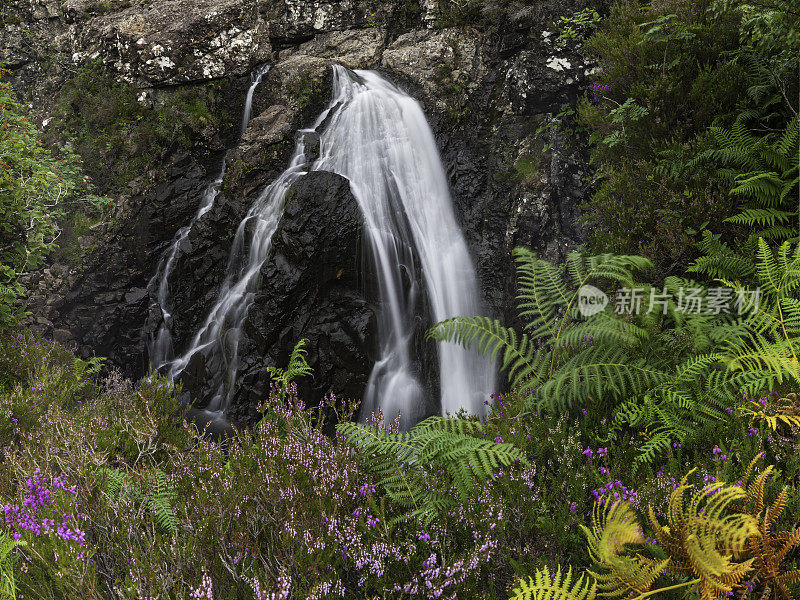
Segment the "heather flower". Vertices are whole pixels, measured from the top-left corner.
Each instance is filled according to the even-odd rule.
[[[53,533],[63,540],[77,542],[80,546],[85,544],[85,532],[70,524],[74,520],[85,520],[85,515],[79,513],[73,516],[63,514],[54,518],[42,515],[43,513],[53,515],[54,505],[56,500],[53,494],[53,490],[60,490],[65,493],[76,495],[78,489],[74,486],[69,486],[64,476],[55,477],[48,483],[40,474],[38,467],[34,472],[32,477],[26,480],[27,495],[18,506],[7,502],[2,508],[5,522],[15,540],[21,539],[24,530],[35,536],[47,535]]]
[[[214,600],[212,580],[211,580],[207,573],[203,573],[202,581],[200,585],[192,591],[190,597],[199,600]]]

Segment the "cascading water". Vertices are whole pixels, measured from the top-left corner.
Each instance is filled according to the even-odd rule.
[[[223,159],[219,173],[203,192],[198,210],[189,223],[178,231],[172,244],[162,257],[153,276],[148,283],[147,289],[151,290],[155,289],[155,294],[151,296],[162,317],[161,323],[157,331],[149,337],[148,344],[150,369],[159,369],[170,361],[174,355],[172,332],[173,318],[169,295],[169,278],[180,249],[196,222],[211,209],[218,194],[224,177],[226,165]],[[261,65],[251,75],[251,83],[247,92],[240,130],[240,135],[244,133],[251,118],[253,94],[263,77],[270,70],[270,65]]]
[[[193,217],[189,224],[180,229],[167,252],[162,257],[155,273],[148,284],[148,289],[155,289],[154,303],[160,311],[162,320],[157,331],[148,339],[149,360],[151,369],[158,369],[167,363],[173,356],[172,321],[172,308],[169,296],[169,277],[181,246],[187,238],[196,221],[211,209],[219,192],[225,171],[224,161],[220,171],[209,187],[204,190],[198,211]]]
[[[240,136],[244,134],[247,127],[251,119],[253,96],[256,89],[265,74],[266,75],[269,71],[272,65],[266,64],[257,68],[251,75],[251,84],[247,92],[240,130]]]
[[[278,225],[282,211],[285,194],[294,182],[307,172],[307,166],[301,132],[290,167],[285,171],[260,194],[237,229],[228,261],[225,278],[217,300],[200,328],[192,340],[186,353],[172,362],[169,373],[174,377],[184,370],[193,356],[200,351],[206,358],[206,369],[213,374],[213,393],[206,410],[211,413],[225,410],[230,400],[238,369],[238,352],[242,325],[258,287],[260,270],[268,256],[272,237]],[[245,253],[245,248],[249,244],[249,251]]]
[[[346,97],[345,104],[334,115],[321,137],[321,156],[313,168],[332,171],[347,178],[364,216],[375,260],[383,309],[380,321],[381,356],[372,371],[361,411],[371,411],[381,407],[388,418],[400,411],[409,415],[422,399],[420,380],[411,368],[410,347],[414,313],[413,282],[418,281],[413,259],[416,254],[427,292],[433,323],[454,316],[480,314],[480,296],[475,272],[462,234],[455,220],[447,180],[432,132],[420,104],[374,72],[358,71],[354,74],[341,67],[335,67],[334,96]],[[495,371],[486,360],[456,344],[440,343],[438,347],[442,412],[456,413],[462,407],[473,413],[481,413],[494,384]],[[412,290],[404,289],[403,281],[412,281]]]
[[[224,412],[230,400],[236,380],[241,329],[259,284],[259,272],[268,256],[271,240],[282,213],[285,195],[290,186],[309,170],[327,170],[346,177],[363,214],[375,265],[382,311],[379,321],[380,356],[372,371],[363,403],[365,415],[381,406],[387,416],[415,414],[424,401],[425,391],[411,355],[418,282],[425,284],[433,322],[461,314],[472,315],[480,312],[476,275],[463,238],[454,217],[446,178],[431,130],[418,103],[372,71],[354,72],[335,66],[333,100],[317,120],[313,130],[326,123],[320,137],[320,156],[311,166],[305,161],[304,134],[312,130],[301,130],[290,167],[260,194],[237,230],[220,296],[184,354],[169,365],[173,377],[183,371],[196,353],[203,353],[214,390],[207,410]],[[494,384],[495,373],[488,361],[454,344],[439,344],[441,411],[454,413],[462,407],[473,413],[481,413]],[[416,263],[423,275],[418,277]]]

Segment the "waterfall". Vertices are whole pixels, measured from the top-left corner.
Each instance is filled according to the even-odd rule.
[[[213,372],[213,393],[206,410],[210,412],[224,411],[229,403],[238,371],[238,352],[242,326],[258,287],[260,270],[268,256],[272,237],[278,225],[282,211],[285,194],[294,182],[307,172],[307,166],[301,132],[289,167],[260,194],[238,227],[235,235],[226,270],[226,276],[217,299],[202,325],[193,338],[186,353],[172,362],[170,372],[172,376],[180,375],[194,355],[200,352],[207,358],[207,369]]]
[[[260,83],[264,75],[268,73],[271,67],[268,63],[257,68],[251,75],[251,84],[249,87],[246,97],[240,130],[240,136],[244,134],[247,127],[251,119],[253,96],[256,88]]]
[[[314,168],[332,171],[347,178],[364,216],[378,276],[382,310],[379,320],[380,357],[372,371],[362,405],[362,414],[381,407],[388,418],[400,411],[408,415],[422,398],[422,387],[410,357],[416,295],[415,282],[424,281],[433,322],[460,315],[472,316],[480,313],[480,295],[475,271],[463,236],[455,220],[447,180],[434,138],[421,107],[416,101],[372,71],[351,72],[336,66],[334,77],[334,96],[346,97],[346,103],[334,115],[321,137],[321,155]],[[494,386],[494,370],[486,360],[456,344],[442,343],[438,344],[441,406],[442,412],[456,413],[461,407],[479,415]],[[415,261],[420,265],[422,280],[416,272]]]
[[[214,180],[203,191],[198,210],[187,225],[179,229],[172,243],[160,260],[155,273],[148,283],[147,289],[155,291],[151,308],[157,308],[160,312],[162,319],[158,329],[147,341],[150,369],[158,369],[167,364],[174,356],[172,333],[173,311],[169,296],[169,278],[180,249],[196,222],[211,209],[218,194],[224,177],[226,165],[224,160]],[[263,77],[270,70],[270,65],[261,65],[251,75],[251,82],[246,97],[240,129],[240,135],[244,133],[251,118],[253,94]]]
[[[181,246],[187,238],[196,221],[212,208],[221,186],[225,170],[224,160],[222,166],[216,177],[206,188],[203,192],[198,210],[189,223],[178,231],[171,245],[162,257],[155,273],[148,283],[147,289],[156,289],[153,303],[160,311],[162,319],[157,331],[148,341],[149,360],[151,369],[158,369],[166,364],[173,356],[172,324],[173,320],[172,311],[169,295],[169,278]]]
[[[224,411],[231,399],[237,375],[241,329],[258,288],[260,269],[267,259],[272,238],[281,217],[286,192],[292,184],[309,170],[331,171],[347,178],[363,215],[377,276],[381,310],[378,333],[380,354],[369,379],[362,410],[367,414],[380,406],[389,418],[399,411],[412,417],[424,403],[425,390],[412,353],[418,299],[425,290],[431,311],[424,322],[434,322],[457,315],[480,314],[479,292],[475,271],[454,215],[446,178],[430,127],[419,104],[373,71],[351,71],[335,65],[333,99],[311,130],[301,130],[289,168],[261,192],[238,228],[229,258],[226,276],[216,302],[184,354],[169,365],[173,377],[181,373],[195,354],[202,353],[213,380],[209,411]],[[442,412],[454,413],[461,408],[480,414],[494,386],[495,373],[488,361],[456,345],[440,343],[438,347]],[[305,158],[304,134],[322,127],[319,158],[310,166]]]

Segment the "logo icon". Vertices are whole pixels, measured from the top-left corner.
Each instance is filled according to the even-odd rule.
[[[578,308],[580,313],[585,317],[589,317],[603,311],[609,302],[607,295],[601,290],[591,285],[583,285],[578,291]]]

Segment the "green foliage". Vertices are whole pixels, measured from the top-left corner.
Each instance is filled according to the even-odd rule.
[[[55,247],[61,232],[60,220],[70,211],[81,210],[85,202],[80,195],[89,192],[88,178],[83,175],[79,158],[67,147],[61,156],[55,155],[42,145],[39,132],[27,119],[24,108],[14,94],[9,84],[0,82],[0,181],[0,329],[14,324],[21,313],[14,305],[17,299],[25,293],[19,281],[20,275],[38,267]]]
[[[410,510],[409,516],[429,523],[456,505],[456,494],[464,499],[475,493],[478,488],[494,476],[493,470],[517,462],[526,462],[523,454],[511,444],[494,442],[477,437],[483,432],[483,426],[478,422],[461,419],[430,417],[406,432],[394,432],[368,425],[344,423],[338,425],[337,430],[347,443],[356,448],[367,469],[378,477],[378,483],[395,503]],[[437,481],[437,485],[431,485],[432,480]]]
[[[735,373],[744,390],[751,393],[757,388],[757,373],[770,373],[776,382],[781,383],[786,379],[793,383],[799,376],[797,357],[800,352],[800,302],[797,298],[800,287],[800,245],[786,241],[773,250],[763,238],[757,238],[758,250],[756,260],[729,250],[708,234],[703,248],[712,252],[693,264],[693,270],[710,275],[738,290],[743,290],[748,285],[757,285],[760,291],[759,310],[752,314],[738,327],[745,333],[726,340],[723,347],[729,369]]]
[[[154,476],[154,480],[148,497],[147,504],[159,527],[164,531],[173,535],[177,532],[177,527],[178,523],[176,515],[172,506],[175,499],[175,490],[162,471],[157,470]]]
[[[521,335],[486,317],[456,317],[435,325],[428,333],[431,338],[471,347],[499,362],[513,388],[528,399],[530,407],[564,410],[577,406],[607,410],[613,414],[606,436],[612,441],[629,428],[648,432],[645,441],[641,442],[634,468],[653,461],[676,441],[698,440],[703,427],[714,427],[728,418],[726,410],[740,394],[752,395],[784,385],[800,385],[800,372],[796,359],[800,334],[800,306],[795,296],[800,285],[797,250],[787,241],[775,256],[764,241],[760,240],[759,261],[750,268],[757,276],[761,296],[759,309],[746,311],[743,299],[740,319],[681,311],[675,301],[685,289],[705,290],[699,282],[668,277],[663,290],[671,296],[661,312],[627,315],[603,311],[583,319],[578,305],[579,289],[590,283],[644,289],[646,299],[651,289],[634,284],[633,271],[646,268],[650,262],[640,257],[606,255],[589,257],[574,252],[562,270],[522,249],[515,250],[519,282],[518,307],[527,331]],[[733,297],[746,298],[746,288],[733,277],[722,281],[733,288]]]
[[[14,573],[14,557],[13,552],[15,548],[25,546],[25,542],[14,540],[7,532],[0,531],[0,600],[16,600],[16,587]]]
[[[328,597],[376,597],[396,587],[421,590],[419,596],[504,598],[514,594],[568,600],[601,585],[585,569],[601,575],[612,571],[597,565],[578,525],[584,524],[596,535],[595,547],[624,574],[623,565],[637,556],[659,563],[669,557],[653,544],[633,542],[609,555],[624,532],[594,528],[604,515],[591,520],[592,498],[617,491],[639,511],[652,502],[659,522],[677,531],[660,509],[688,464],[701,464],[696,481],[740,481],[748,495],[726,508],[752,515],[761,533],[747,544],[767,542],[753,592],[759,598],[772,579],[799,569],[796,554],[782,554],[786,536],[797,536],[793,516],[798,513],[797,485],[800,467],[792,431],[785,427],[748,436],[749,419],[733,416],[702,432],[702,443],[671,448],[656,465],[644,464],[635,476],[631,473],[643,431],[621,431],[601,456],[597,438],[608,431],[610,412],[603,407],[573,408],[556,415],[529,412],[530,398],[513,394],[497,398],[484,422],[437,418],[424,436],[374,427],[354,433],[365,441],[354,445],[332,435],[329,417],[346,424],[356,407],[328,398],[323,406],[304,410],[291,385],[284,399],[274,385],[267,413],[258,423],[219,444],[184,422],[169,381],[154,374],[135,385],[114,374],[70,400],[54,387],[40,388],[44,370],[75,369],[73,355],[55,345],[25,343],[13,349],[20,384],[0,392],[0,431],[9,423],[13,439],[4,438],[0,478],[0,503],[22,501],[27,477],[39,466],[46,481],[58,473],[77,493],[58,494],[53,514],[87,514],[78,525],[88,533],[85,547],[49,535],[25,537],[29,545],[17,551],[15,578],[19,595],[45,600],[112,597],[181,599],[192,595],[207,575],[218,598],[257,598],[256,589],[287,590],[295,597],[309,597],[329,587]],[[434,519],[410,518],[415,506],[395,501],[371,465],[386,463],[389,488],[402,473],[420,506],[438,494],[450,508],[436,511]],[[761,450],[775,461],[788,488],[786,500],[770,483],[778,472],[743,477],[739,466]],[[697,583],[669,590],[698,576],[668,572],[652,584],[666,598],[697,587]],[[547,563],[572,564],[572,574],[542,571]],[[359,450],[373,443],[387,453],[374,456]],[[655,535],[647,520],[639,520],[644,539]],[[512,454],[492,464],[492,453],[507,448]],[[764,482],[762,509],[758,508],[759,491],[753,480]],[[717,494],[709,494],[696,512],[700,513]],[[399,436],[415,444],[413,456]],[[682,495],[687,508],[692,499],[687,489]],[[730,558],[736,564],[750,559],[745,555]],[[751,576],[732,591],[754,583]],[[537,580],[549,589],[537,592]]]
[[[286,397],[289,385],[293,381],[299,377],[312,376],[312,369],[308,364],[306,359],[307,351],[302,347],[306,344],[307,340],[301,339],[296,344],[290,356],[288,365],[285,369],[273,366],[267,367],[270,377],[278,383],[281,397]]]
[[[170,535],[176,535],[178,527],[178,520],[173,507],[176,500],[176,494],[173,486],[163,471],[156,469],[145,486],[138,486],[132,482],[130,476],[118,468],[101,468],[102,482],[105,492],[113,503],[128,499],[143,505],[150,512],[160,530]]]
[[[562,44],[566,41],[584,37],[595,28],[601,19],[599,14],[593,7],[588,7],[569,16],[560,17],[557,26],[559,34],[556,40],[556,44]]]
[[[429,331],[429,337],[441,341],[453,341],[469,348],[474,343],[481,354],[495,358],[503,350],[502,370],[507,370],[512,387],[524,394],[536,395],[537,402],[551,407],[577,404],[586,405],[592,400],[601,402],[610,395],[638,394],[664,379],[664,373],[631,356],[627,350],[646,334],[644,330],[622,319],[603,312],[583,322],[580,315],[579,290],[591,282],[601,285],[610,283],[629,288],[634,286],[633,269],[646,269],[651,263],[642,257],[606,255],[587,257],[579,253],[570,253],[564,270],[559,269],[522,248],[515,251],[519,283],[518,304],[520,316],[526,319],[525,332],[519,337],[514,331],[483,317],[458,317],[440,323]],[[590,335],[594,343],[585,344]]]
[[[89,3],[83,10],[83,17],[88,19],[96,15],[100,15],[119,11],[129,7],[132,5],[131,0],[99,0]]]
[[[785,132],[782,149],[796,131],[798,86],[796,59],[800,46],[797,14],[786,3],[756,4],[715,0],[688,3],[671,1],[647,4],[617,1],[584,48],[600,65],[586,97],[578,107],[578,121],[589,133],[591,160],[598,168],[598,184],[586,207],[585,219],[591,226],[591,245],[596,249],[624,253],[639,252],[654,261],[659,277],[679,273],[694,257],[695,234],[705,227],[733,240],[742,229],[725,223],[762,226],[753,236],[786,235],[795,225],[795,207],[777,199],[796,195],[796,150],[793,161],[781,160],[775,132]],[[718,161],[745,153],[758,158],[746,168]],[[743,209],[736,211],[736,200],[747,199]],[[753,194],[762,194],[762,200],[754,202]]]
[[[767,138],[754,136],[741,121],[737,121],[730,130],[717,127],[710,128],[709,133],[714,142],[714,147],[701,153],[688,164],[693,168],[703,161],[711,161],[718,165],[718,174],[731,186],[730,193],[745,199],[738,213],[728,218],[728,222],[747,226],[750,232],[746,245],[752,245],[757,238],[797,241],[800,230],[798,198],[800,194],[798,168],[798,132],[800,122],[794,118],[786,127],[781,136],[771,144]]]
[[[529,154],[526,154],[519,157],[514,164],[516,179],[523,184],[530,184],[534,182],[539,174],[541,165],[537,157]]]
[[[476,24],[480,22],[482,18],[482,0],[437,0],[438,14],[436,26],[440,28],[457,27],[463,27]]]
[[[400,35],[417,27],[421,20],[422,12],[419,0],[400,0],[394,3],[394,12],[388,26],[392,39]]]

